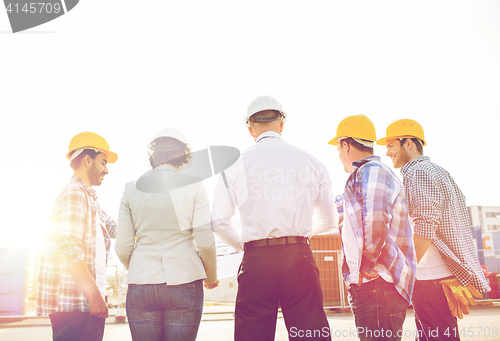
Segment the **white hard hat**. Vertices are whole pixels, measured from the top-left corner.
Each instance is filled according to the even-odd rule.
[[[168,128],[161,129],[150,141],[148,145],[148,150],[153,150],[155,140],[162,137],[166,137],[173,138],[187,145],[187,146],[191,151],[191,147],[186,135],[179,130],[177,129],[172,127],[168,127]]]
[[[275,110],[280,112],[284,117],[284,123],[285,125],[288,116],[284,110],[283,110],[280,102],[274,98],[270,96],[260,96],[253,100],[248,107],[247,111],[247,115],[245,117],[245,122],[248,126],[248,121],[251,116],[261,111],[268,110]]]

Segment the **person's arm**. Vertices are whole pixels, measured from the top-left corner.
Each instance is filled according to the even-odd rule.
[[[110,238],[116,238],[117,230],[117,225],[115,221],[108,215],[103,211],[101,211],[102,220],[103,220],[106,229]]]
[[[72,266],[68,267],[68,270],[77,283],[86,295],[88,300],[90,311],[90,315],[95,316],[99,318],[106,319],[108,316],[108,308],[95,282],[90,273],[86,262],[83,260],[76,263]]]
[[[119,227],[117,233],[115,247],[115,251],[120,261],[125,267],[127,270],[129,269],[130,259],[135,246],[135,240],[136,232],[127,196],[127,189],[130,184],[127,184],[121,200],[119,212],[118,217],[118,225]]]
[[[313,235],[322,233],[338,227],[338,223],[339,217],[337,210],[337,206],[331,191],[331,187],[332,185],[330,177],[327,172],[326,168],[321,170],[320,175],[321,177],[318,197],[315,203],[316,212],[319,216],[320,224],[313,227]]]
[[[236,212],[236,199],[234,193],[234,189],[227,179],[224,179],[224,173],[219,179],[218,184],[216,185],[213,204],[212,217],[212,230],[215,234],[218,237],[225,243],[230,245],[238,251],[243,251],[243,244],[241,240],[241,236],[237,233],[231,221]]]
[[[59,249],[64,263],[75,281],[81,288],[87,296],[91,315],[101,318],[106,318],[108,315],[108,309],[98,289],[94,279],[90,273],[85,258],[85,251],[83,247],[84,229],[87,218],[87,214],[90,214],[90,207],[87,206],[87,198],[83,190],[79,189],[69,190],[62,194],[60,217],[60,224],[58,228],[60,239]]]
[[[410,209],[410,215],[413,221],[414,243],[418,262],[419,262],[436,236],[436,232],[441,221],[442,211],[444,207],[445,187],[435,181],[431,174],[423,170],[417,170],[412,178],[406,180],[410,183],[408,196],[411,202]]]
[[[201,181],[197,187],[195,199],[192,224],[195,241],[199,254],[205,268],[207,278],[205,280],[206,287],[211,289],[216,287],[218,285],[217,274],[217,261],[215,239],[211,227],[210,207],[207,193],[205,187]]]
[[[361,267],[360,271],[366,274],[370,274],[377,263],[379,257],[386,240],[389,230],[390,217],[388,213],[388,209],[392,204],[391,199],[394,187],[394,178],[392,174],[380,166],[374,165],[370,165],[362,169],[361,180],[362,202],[362,219],[364,234],[364,241],[365,247],[362,253]]]
[[[417,262],[421,262],[420,261],[431,244],[432,243],[432,239],[427,239],[423,238],[417,234],[414,233],[413,236],[414,245],[417,258]]]

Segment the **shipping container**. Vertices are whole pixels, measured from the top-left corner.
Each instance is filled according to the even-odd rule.
[[[494,250],[496,256],[500,256],[500,231],[497,231],[492,233],[493,240]]]
[[[493,256],[489,257],[485,257],[485,263],[487,271],[487,272],[492,273],[500,273],[500,258],[494,257],[496,256]]]
[[[27,278],[26,274],[29,249],[11,248],[0,248],[0,316],[22,316],[25,312],[25,306],[24,304],[26,295],[27,283]]]
[[[496,273],[491,273],[489,272],[486,277],[487,277],[491,290],[488,294],[488,299],[500,299],[500,289],[498,280],[497,276],[499,275]]]
[[[476,249],[478,255],[478,259],[481,265],[485,265],[484,247],[483,243],[483,239],[481,226],[476,226],[478,227],[472,227],[472,237],[473,237],[475,241]]]

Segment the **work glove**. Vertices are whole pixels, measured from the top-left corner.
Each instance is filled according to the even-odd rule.
[[[452,316],[462,319],[464,314],[469,314],[469,309],[468,305],[476,305],[474,298],[480,298],[483,296],[471,285],[464,286],[456,279],[441,280],[440,283],[446,296],[448,303]]]

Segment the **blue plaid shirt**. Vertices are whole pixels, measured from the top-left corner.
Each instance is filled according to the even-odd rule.
[[[349,219],[349,224],[343,225],[352,227],[356,239],[361,258],[360,270],[371,273],[377,264],[383,265],[390,273],[396,288],[403,298],[410,302],[416,273],[416,260],[408,211],[408,203],[401,183],[391,169],[384,165],[376,155],[352,163],[355,169],[348,178],[343,196],[344,220]],[[345,259],[343,269],[348,269]],[[344,272],[344,279],[348,276],[349,272]]]

